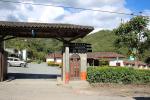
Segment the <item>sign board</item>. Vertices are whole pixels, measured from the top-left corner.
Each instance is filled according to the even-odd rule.
[[[66,46],[69,46],[69,52],[72,53],[83,53],[92,52],[91,44],[83,43],[68,43],[70,44],[66,44]]]

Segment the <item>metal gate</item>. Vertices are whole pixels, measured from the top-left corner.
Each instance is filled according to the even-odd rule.
[[[70,80],[76,80],[80,79],[80,56],[76,54],[73,54],[70,59]]]

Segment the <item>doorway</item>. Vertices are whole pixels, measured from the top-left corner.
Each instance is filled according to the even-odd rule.
[[[80,78],[80,66],[81,68],[80,64],[81,66],[80,56],[76,54],[73,54],[70,58],[70,80],[79,80]]]

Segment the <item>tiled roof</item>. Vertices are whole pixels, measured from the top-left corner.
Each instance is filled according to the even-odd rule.
[[[69,24],[63,24],[57,23],[59,24],[51,23],[37,23],[21,22],[12,22],[4,21],[0,21],[0,33],[1,31],[0,35],[10,35],[20,37],[32,37],[32,30],[34,30],[34,33],[38,33],[36,35],[36,37],[43,38],[48,38],[65,37],[74,37],[78,36],[79,37],[83,37],[92,31],[94,28],[90,26],[85,26]]]
[[[87,53],[87,57],[90,58],[96,59],[103,58],[114,58],[118,57],[121,58],[125,58],[125,56],[114,52],[94,52],[90,53]]]
[[[141,61],[132,61],[126,60],[123,62],[125,65],[129,64],[138,65],[138,66],[142,65],[146,65],[147,64]]]
[[[100,58],[117,58],[115,57],[124,58],[126,57],[120,54],[118,54],[114,52],[93,52],[91,53],[87,53],[87,58],[99,59]],[[52,58],[56,57],[57,58],[62,58],[62,54],[60,53],[51,53],[50,55],[49,53],[47,57]]]
[[[46,58],[62,58],[62,54],[60,53],[51,53],[47,55]]]

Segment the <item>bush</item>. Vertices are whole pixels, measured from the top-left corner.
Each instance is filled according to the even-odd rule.
[[[140,70],[131,68],[113,67],[89,67],[87,71],[87,81],[90,83],[114,83],[129,84],[133,83],[137,84],[141,84],[150,83],[150,70]]]
[[[49,66],[59,66],[61,65],[52,61],[50,61],[46,64]]]

